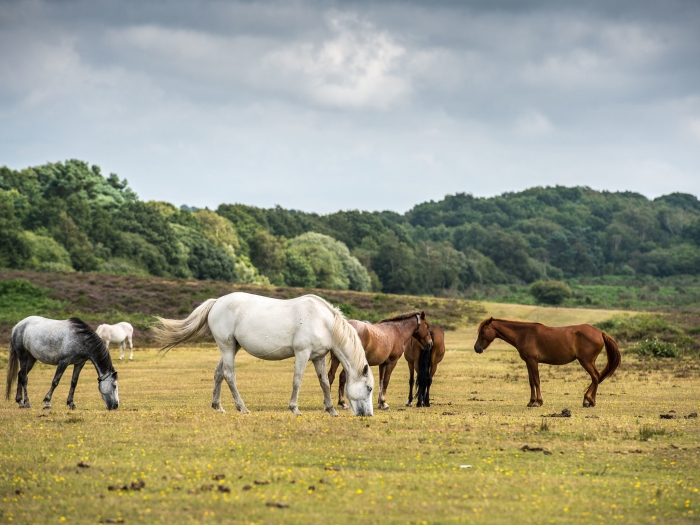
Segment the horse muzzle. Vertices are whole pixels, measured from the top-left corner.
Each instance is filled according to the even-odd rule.
[[[479,354],[483,353],[483,347],[478,345],[475,345],[474,348],[475,352]]]

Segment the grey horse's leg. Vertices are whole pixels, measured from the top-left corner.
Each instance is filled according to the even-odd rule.
[[[52,381],[51,386],[44,399],[44,409],[51,409],[51,402],[52,395],[55,389],[58,385],[63,374],[69,364],[68,362],[60,362],[57,367],[54,377]]]
[[[331,395],[330,384],[326,370],[325,357],[321,357],[314,360],[313,362],[324,396],[324,407],[326,412],[333,417],[337,417],[339,415],[334,408]]]
[[[16,401],[19,405],[19,408],[31,408],[27,391],[28,375],[36,362],[34,357],[27,353],[27,356],[24,363],[21,363],[20,370],[18,374],[18,384],[17,388]]]
[[[298,415],[302,414],[298,408],[298,396],[302,383],[304,374],[310,355],[310,351],[303,351],[295,354],[295,360],[294,368],[293,389],[289,405],[288,407],[293,414]]]
[[[76,406],[73,401],[75,389],[77,385],[80,374],[85,362],[81,363],[78,363],[74,365],[70,388],[67,400],[67,404],[71,410],[75,410]]]

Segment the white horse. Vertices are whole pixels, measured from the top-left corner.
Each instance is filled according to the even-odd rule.
[[[115,343],[121,345],[121,354],[119,358],[121,360],[123,359],[126,347],[127,340],[130,348],[130,355],[129,359],[133,361],[133,349],[132,338],[134,329],[133,329],[132,325],[126,322],[120,322],[114,325],[103,324],[97,327],[96,332],[104,342],[108,349],[110,343]]]
[[[184,320],[159,319],[160,327],[154,328],[158,340],[165,351],[198,335],[208,326],[216,341],[222,356],[215,370],[212,408],[224,412],[221,403],[221,383],[225,378],[234,398],[237,409],[242,413],[249,413],[236,387],[235,364],[236,353],[242,347],[250,354],[263,360],[279,360],[295,357],[293,388],[289,408],[296,416],[301,414],[297,405],[298,396],[307,362],[313,362],[324,396],[325,410],[332,416],[338,415],[333,406],[326,369],[325,357],[331,350],[348,372],[346,394],[354,415],[373,415],[372,396],[374,380],[357,333],[338,310],[316,295],[307,295],[289,300],[274,299],[240,292],[236,292],[217,299],[209,299],[200,305]]]

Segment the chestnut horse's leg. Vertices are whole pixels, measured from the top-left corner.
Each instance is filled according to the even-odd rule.
[[[531,399],[527,406],[530,407],[535,407],[542,406],[543,402],[540,390],[540,383],[538,367],[538,361],[535,359],[529,359],[526,363],[528,371],[529,379],[531,390]]]
[[[346,374],[344,368],[341,372],[339,379],[339,386],[338,405],[347,410],[349,407],[345,398],[344,394],[344,390],[346,382]],[[335,376],[337,370],[340,364],[339,360],[335,356],[331,354],[331,360],[329,368],[328,375],[329,386],[332,386]]]
[[[414,370],[413,361],[408,359],[407,356],[407,360],[409,368],[409,390],[408,399],[405,406],[409,407],[412,406],[413,397],[414,375]]]
[[[386,393],[390,379],[392,373],[399,359],[395,359],[397,360],[387,362],[380,366],[380,391],[378,403],[380,409],[385,410],[389,410],[390,406],[386,402]],[[382,368],[384,368],[384,372],[382,375]]]
[[[585,394],[584,393],[583,407],[594,407],[596,403],[596,397],[600,374],[595,366],[594,361],[586,360],[580,358],[579,362],[584,369],[588,372],[591,377],[592,381]]]
[[[345,397],[345,389],[347,377],[347,372],[343,369],[339,377],[339,396],[338,405],[344,409],[348,409],[350,408]]]

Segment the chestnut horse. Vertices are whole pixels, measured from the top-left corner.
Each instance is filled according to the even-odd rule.
[[[412,338],[416,339],[421,347],[432,347],[432,342],[425,313],[410,312],[393,318],[380,321],[375,324],[353,320],[347,321],[356,329],[364,349],[368,364],[372,366],[379,365],[379,385],[378,408],[385,410],[390,408],[386,401],[386,393],[392,372],[404,351],[407,341]],[[339,405],[344,408],[348,407],[345,398],[345,369],[340,373],[339,384]],[[329,383],[332,385],[339,362],[332,354],[328,375]]]
[[[620,364],[621,357],[617,344],[609,335],[597,328],[587,324],[559,327],[551,327],[538,323],[498,319],[491,317],[481,322],[478,328],[478,336],[474,346],[475,351],[480,354],[488,347],[495,338],[499,338],[515,347],[527,366],[531,391],[531,397],[527,407],[542,406],[543,402],[541,395],[538,364],[563,365],[578,360],[581,365],[591,376],[592,382],[584,394],[583,407],[595,406],[598,385],[605,379],[613,374]],[[595,361],[605,346],[608,362],[602,372],[597,371]]]
[[[416,388],[416,407],[430,407],[430,387],[438,365],[444,357],[445,353],[444,332],[438,325],[429,324],[429,329],[433,342],[432,349],[422,348],[415,338],[411,338],[406,344],[404,352],[404,356],[408,364],[410,377],[409,378],[409,395],[405,406],[412,406],[413,397],[414,375],[414,371],[417,375]]]

